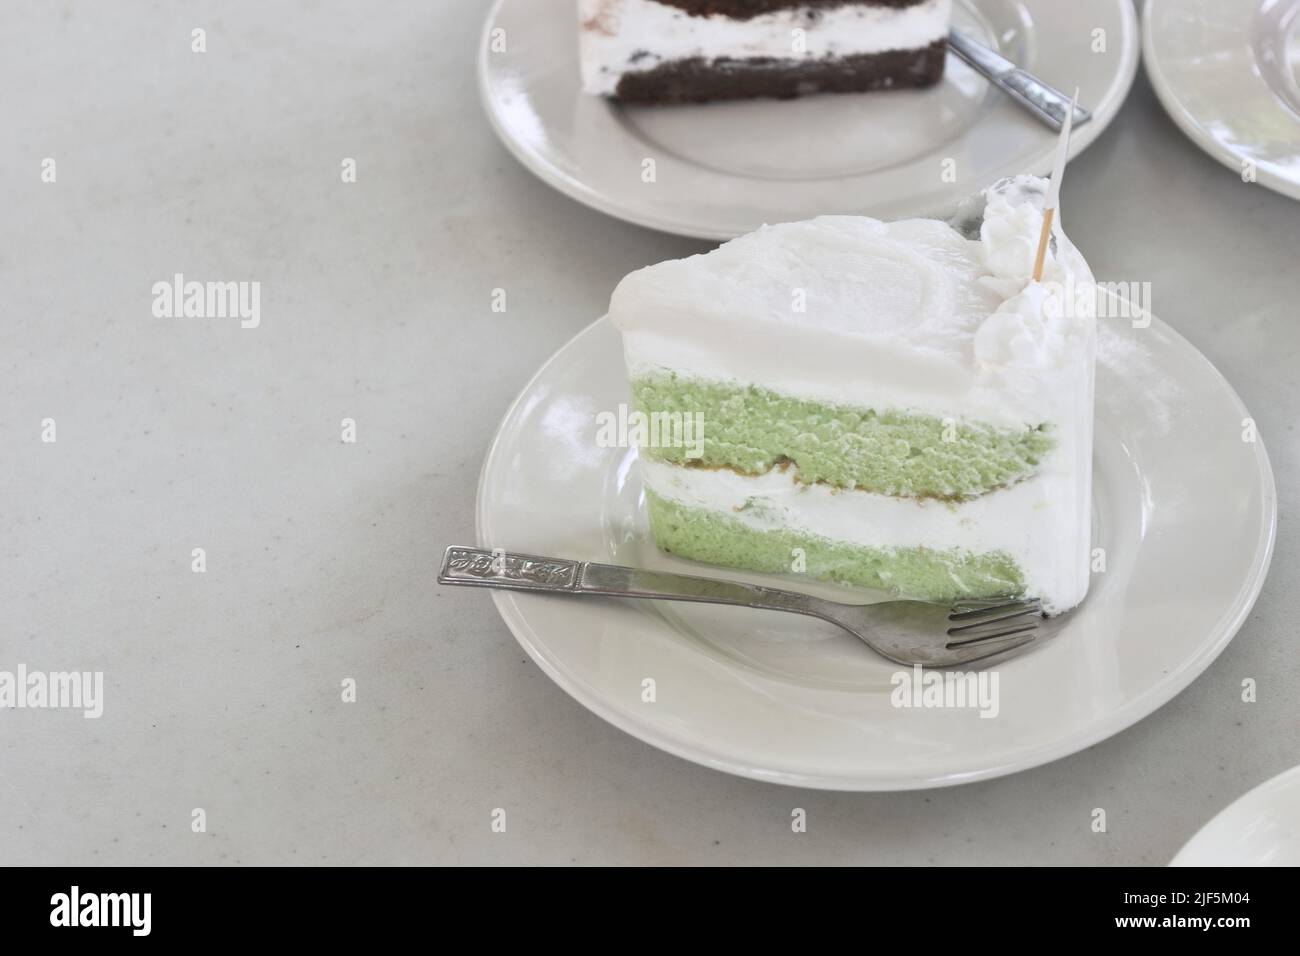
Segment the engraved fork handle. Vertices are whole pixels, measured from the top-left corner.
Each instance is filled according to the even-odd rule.
[[[835,603],[795,592],[736,582],[613,565],[458,546],[448,547],[437,581],[442,584],[555,594],[592,595],[730,605],[797,613],[834,621],[831,612]]]
[[[949,37],[949,46],[956,55],[996,86],[1005,92],[1054,130],[1060,132],[1072,98],[1027,72],[996,52],[957,30],[951,30]],[[1076,107],[1073,124],[1079,126],[1089,121],[1093,114],[1081,107]]]

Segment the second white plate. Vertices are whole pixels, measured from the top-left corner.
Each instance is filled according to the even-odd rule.
[[[1191,140],[1227,167],[1283,194],[1300,200],[1300,0],[1147,0],[1143,13],[1144,59],[1152,84],[1169,114]]]
[[[526,167],[567,195],[618,218],[660,230],[708,239],[729,239],[768,223],[805,219],[826,213],[863,214],[885,219],[950,215],[960,201],[1002,177],[1028,172],[1045,176],[1051,169],[1057,136],[950,54],[945,80],[928,90],[815,96],[793,101],[762,100],[689,106],[628,108],[582,93],[579,75],[575,0],[497,0],[487,21],[479,61],[480,90],[487,115],[505,144]],[[954,24],[1064,91],[1080,87],[1082,103],[1094,112],[1094,120],[1074,130],[1072,156],[1089,146],[1114,117],[1131,87],[1139,58],[1139,30],[1131,0],[1064,3],[1059,0],[957,0]],[[645,160],[654,159],[654,182],[643,181]],[[497,30],[505,48],[494,53],[492,40]]]
[[[1300,866],[1300,766],[1275,777],[1246,794],[1217,815],[1186,844],[1170,864],[1174,866]]]

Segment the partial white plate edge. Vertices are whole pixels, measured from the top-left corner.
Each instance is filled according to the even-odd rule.
[[[1255,442],[1263,477],[1264,534],[1257,546],[1252,572],[1238,593],[1234,606],[1212,629],[1213,638],[1165,684],[1151,689],[1113,712],[1084,737],[1061,744],[1038,748],[1005,765],[968,773],[894,779],[817,776],[752,768],[700,745],[641,727],[609,708],[591,690],[546,658],[538,648],[537,637],[512,592],[492,591],[493,600],[506,625],[532,660],[563,690],[597,716],[639,740],[688,761],[742,777],[796,787],[821,790],[871,792],[931,789],[992,779],[1040,766],[1082,751],[1138,723],[1173,699],[1210,667],[1246,621],[1266,581],[1275,546],[1278,518],[1275,476],[1262,437]],[[597,329],[608,317],[602,316],[562,344],[526,383],[502,417],[481,468],[475,507],[475,530],[478,547],[494,546],[484,538],[484,480],[498,456],[503,428],[550,367],[574,343]],[[1244,418],[1250,414],[1235,389],[1203,353],[1168,324],[1153,316],[1151,321],[1200,360],[1218,378]]]
[[[1199,858],[1208,851],[1203,844],[1209,843],[1215,835],[1212,831],[1233,816],[1247,809],[1256,802],[1266,797],[1276,790],[1283,790],[1296,786],[1300,778],[1300,765],[1284,771],[1260,784],[1239,797],[1206,822],[1182,847],[1168,865],[1172,867],[1197,866],[1239,866],[1245,864],[1229,862],[1216,863]]]
[[[704,240],[723,242],[737,237],[734,233],[684,226],[646,214],[630,213],[581,182],[565,176],[534,152],[515,140],[499,122],[491,100],[488,80],[490,35],[499,10],[507,0],[494,0],[485,21],[481,36],[477,66],[477,83],[481,107],[497,137],[523,166],[551,187],[577,201],[615,219],[669,234]],[[1120,5],[1125,55],[1115,84],[1097,104],[1086,104],[1093,114],[1092,121],[1075,130],[1069,149],[1069,161],[1073,160],[1097,139],[1115,119],[1132,89],[1139,65],[1143,61],[1142,48],[1143,36],[1136,9],[1131,3]],[[1045,178],[1053,170],[1054,152],[1048,152],[1036,167],[1025,171]],[[909,214],[915,217],[945,218],[953,212],[921,208]],[[1114,109],[1109,105],[1117,99]]]
[[[1154,49],[1153,33],[1149,27],[1152,6],[1158,0],[1144,0],[1142,14],[1142,60],[1153,88],[1164,110],[1189,140],[1222,165],[1241,174],[1243,157],[1233,152],[1216,139],[1208,135],[1202,126],[1179,101],[1168,79],[1162,71]],[[1255,173],[1259,184],[1290,198],[1300,200],[1300,179],[1293,181],[1276,176],[1266,167],[1257,165]]]
[[[706,240],[724,241],[735,236],[677,226],[670,220],[657,218],[649,215],[629,214],[616,203],[607,199],[584,183],[566,176],[536,153],[515,139],[500,122],[491,100],[488,77],[490,51],[489,38],[499,11],[507,0],[494,0],[486,19],[481,36],[477,68],[477,85],[481,107],[498,139],[524,168],[562,194],[612,218],[668,234]]]

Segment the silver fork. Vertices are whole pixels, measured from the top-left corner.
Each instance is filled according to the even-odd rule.
[[[441,584],[557,594],[588,595],[731,605],[796,613],[832,622],[857,637],[882,656],[900,664],[939,667],[969,665],[1013,652],[1049,635],[1061,618],[1047,620],[1037,599],[960,600],[951,606],[904,600],[864,605],[846,604],[779,589],[737,582],[588,562],[458,546],[448,547],[438,579]]]
[[[949,47],[957,56],[1056,132],[1060,132],[1072,104],[1072,97],[1053,87],[981,43],[957,30],[951,30],[949,37]],[[1089,111],[1076,105],[1072,124],[1077,127],[1086,123],[1093,117]]]

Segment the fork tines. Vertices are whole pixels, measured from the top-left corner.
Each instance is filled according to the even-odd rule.
[[[1018,643],[1028,642],[1043,616],[1041,602],[1036,597],[1020,600],[962,601],[952,608],[949,617],[950,626],[947,630],[948,641],[946,646],[950,649],[1018,637]]]

